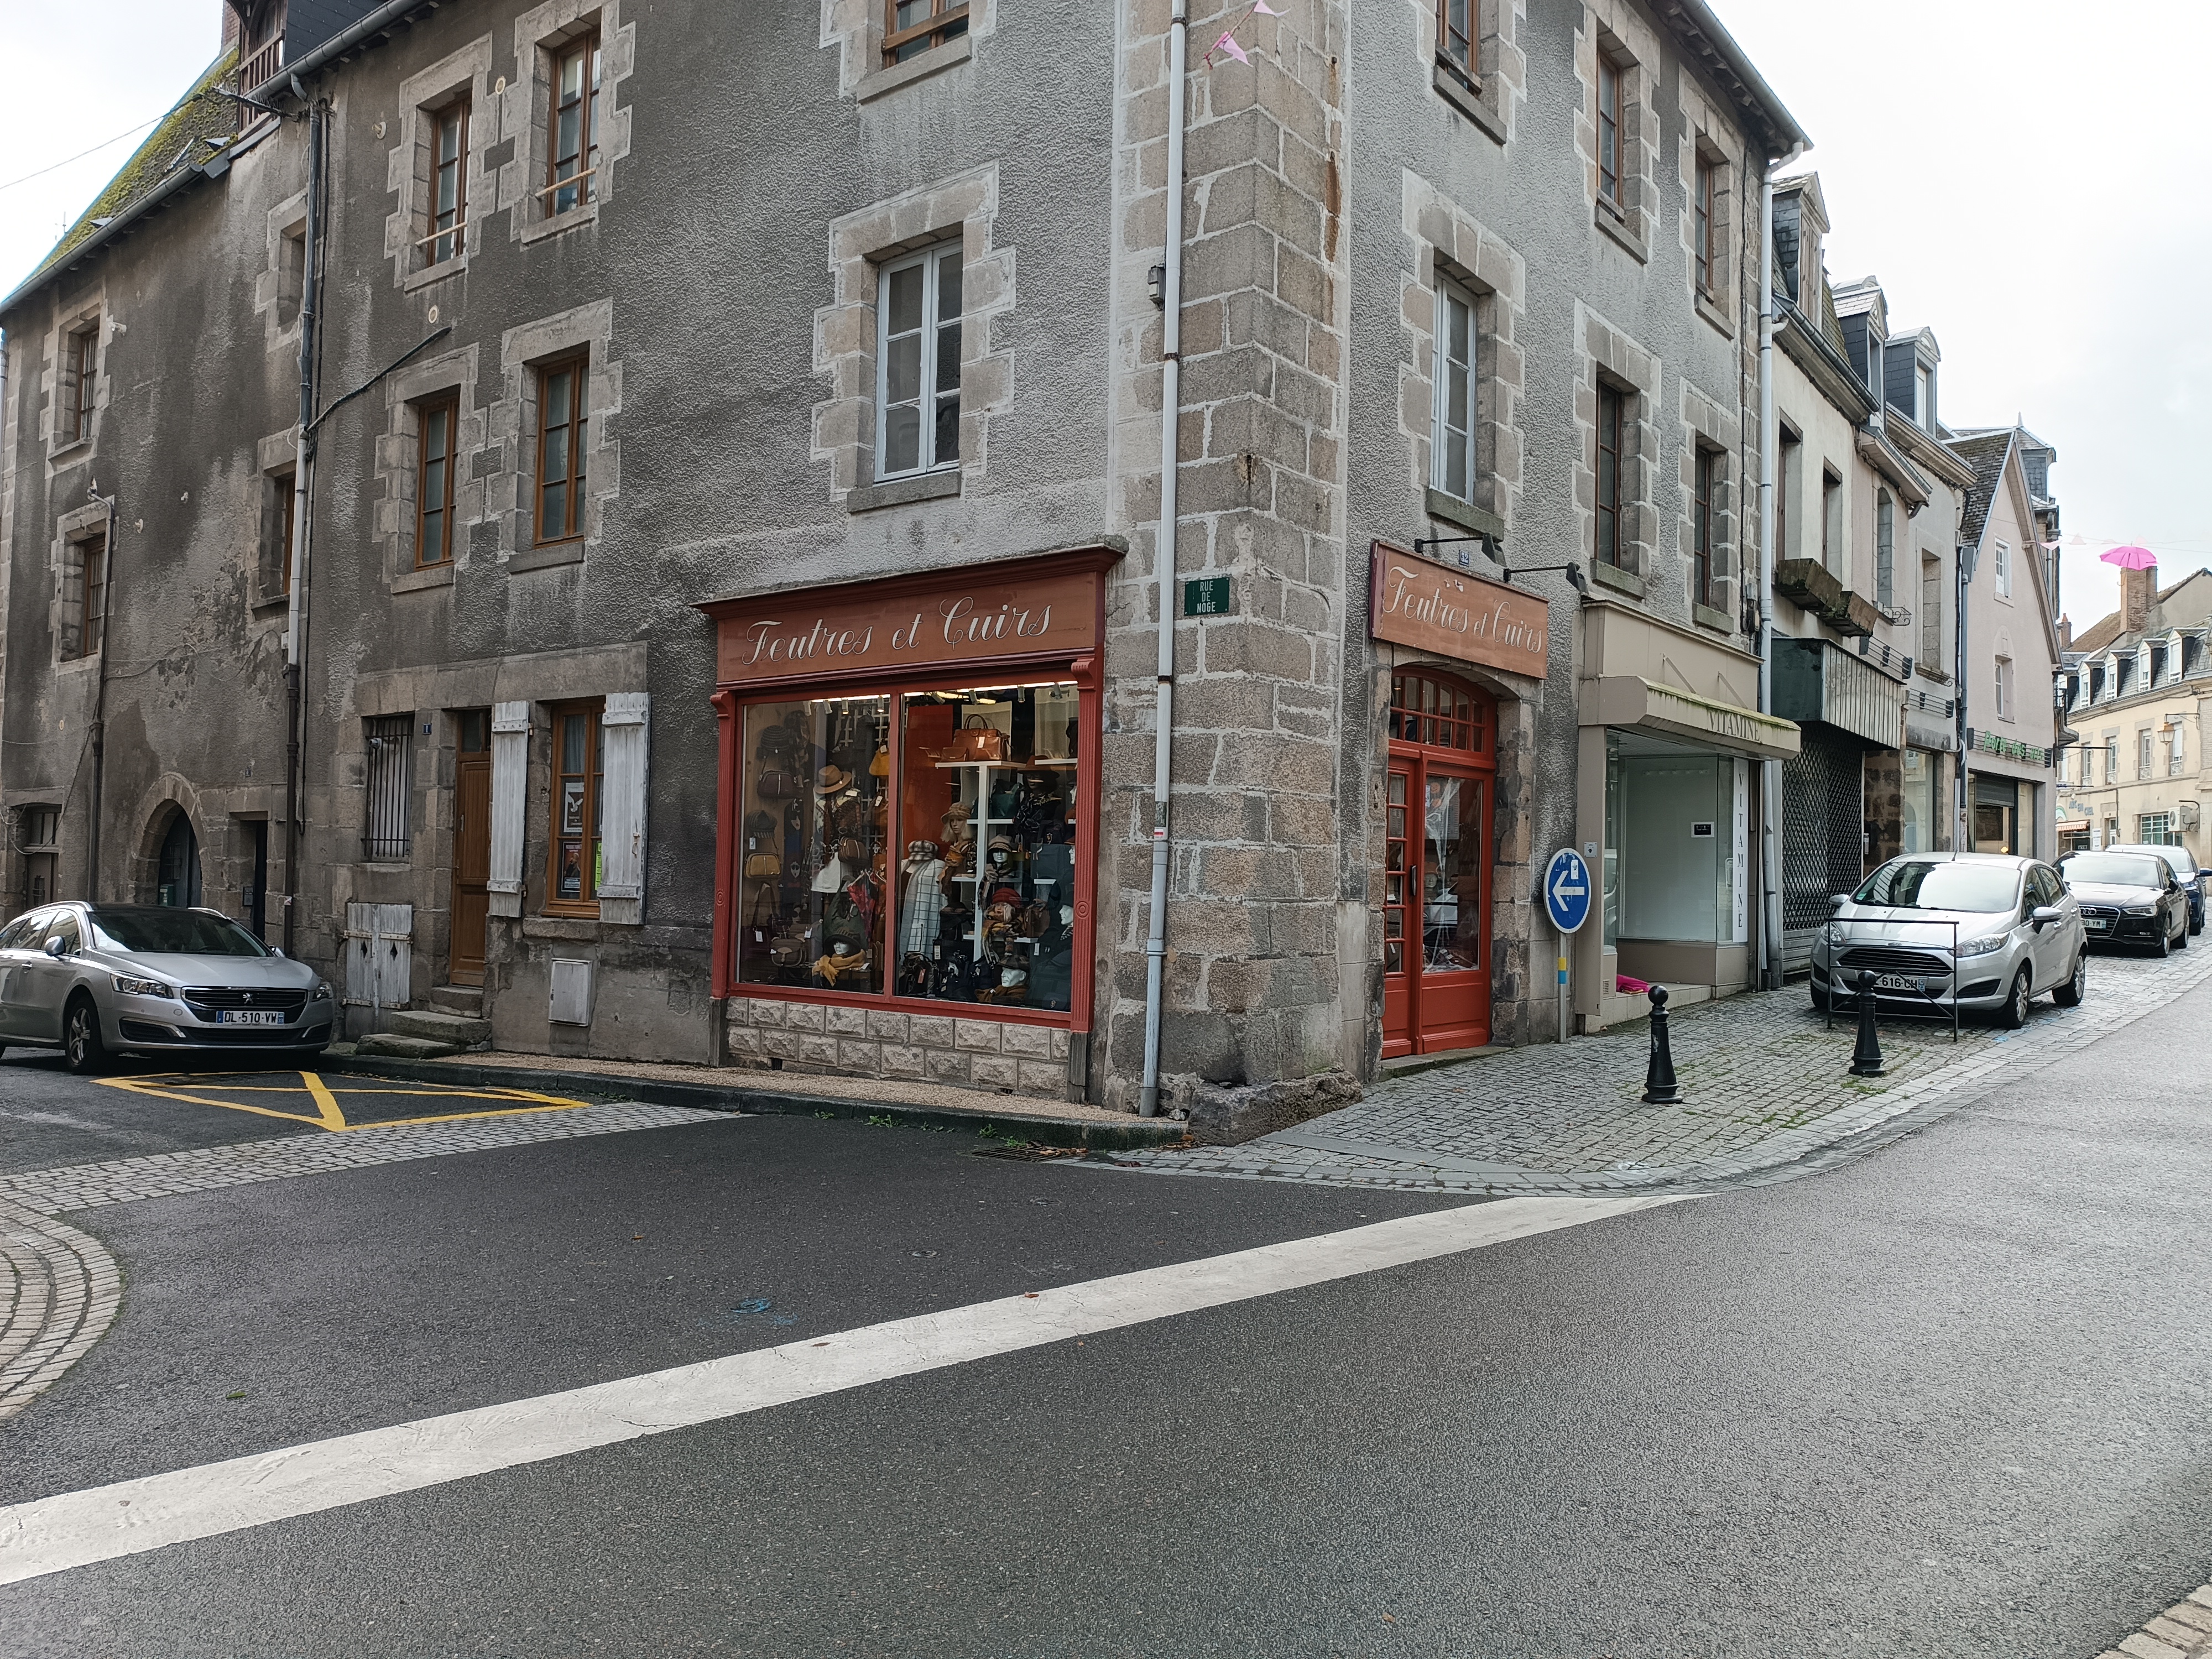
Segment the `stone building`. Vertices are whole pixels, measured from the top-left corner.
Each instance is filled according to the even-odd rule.
[[[2185,847],[2202,866],[2212,861],[2212,834],[2205,822],[2205,793],[2212,786],[2207,766],[2205,702],[2212,697],[2212,571],[2199,570],[2161,590],[2154,568],[2122,571],[2122,607],[2070,641],[2062,682],[2066,720],[2079,739],[2062,753],[2057,775],[2058,834],[2067,849],[2141,842]]]
[[[978,0],[732,8],[696,0],[230,0],[224,54],[43,269],[0,303],[7,391],[0,459],[10,890],[217,905],[343,979],[353,1031],[396,1020],[517,1049],[899,1075],[1133,1107],[1145,1076],[1153,850],[1167,848],[1159,1094],[1224,1135],[1327,1105],[1395,1056],[1549,1035],[1555,945],[1532,904],[1536,872],[1570,845],[1604,873],[1603,915],[1571,947],[1574,1015],[1588,1027],[1640,1011],[1622,975],[1719,994],[1755,971],[1760,763],[1796,752],[1797,727],[1760,709],[1755,631],[1760,181],[1804,137],[1701,0],[1193,6],[1178,143],[1167,0],[1042,10]],[[1170,811],[1153,806],[1162,599],[1171,642]],[[1172,159],[1186,168],[1181,258],[1166,270]],[[1173,495],[1173,562],[1155,532]]]

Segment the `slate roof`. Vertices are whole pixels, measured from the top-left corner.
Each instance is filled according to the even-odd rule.
[[[184,97],[164,116],[106,186],[63,235],[18,292],[26,291],[68,255],[104,228],[104,222],[121,216],[144,200],[179,167],[204,164],[236,136],[235,105],[216,90],[235,65],[235,48],[228,48],[198,76]]]
[[[2097,654],[2123,638],[2122,613],[2116,611],[2100,620],[2075,638],[2071,647],[2072,652],[2085,655]],[[2153,606],[2155,610],[2197,577],[2207,573],[2201,569],[2155,592]],[[2171,630],[2160,629],[2154,631],[2162,635]]]
[[[2014,435],[2010,428],[1952,439],[1946,446],[1973,471],[1975,476],[1968,489],[1958,538],[1963,544],[1979,547],[1991,507],[2002,483],[2004,464]]]

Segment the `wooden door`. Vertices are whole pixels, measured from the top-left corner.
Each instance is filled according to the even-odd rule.
[[[482,986],[485,965],[491,781],[487,716],[477,712],[462,718],[460,751],[457,758],[455,842],[450,915],[448,984]]]
[[[1406,670],[1395,677],[1385,807],[1385,859],[1382,923],[1385,1058],[1483,1046],[1490,1038],[1492,980],[1491,929],[1495,706],[1479,692],[1442,677]]]

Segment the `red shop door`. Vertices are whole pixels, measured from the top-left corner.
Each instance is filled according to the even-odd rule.
[[[1387,846],[1383,900],[1384,1058],[1481,1046],[1489,1041],[1492,983],[1491,896],[1495,708],[1489,697],[1452,679],[1409,670],[1395,675],[1386,804]]]

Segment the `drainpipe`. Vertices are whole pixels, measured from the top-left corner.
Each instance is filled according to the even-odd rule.
[[[1773,365],[1775,311],[1772,278],[1774,233],[1774,171],[1799,153],[1771,164],[1763,179],[1762,241],[1759,349],[1759,386],[1760,424],[1759,707],[1761,714],[1773,713],[1772,665],[1775,549],[1775,471],[1778,462],[1778,416],[1774,395]],[[1780,763],[1771,757],[1761,761],[1762,925],[1759,933],[1760,981],[1766,989],[1779,989],[1783,984],[1780,821],[1782,812]]]
[[[88,494],[93,501],[104,503],[106,513],[103,556],[106,563],[101,597],[94,711],[88,735],[92,770],[90,781],[86,897],[94,904],[101,901],[100,890],[104,763],[104,706],[110,646],[109,626],[118,564],[118,503],[116,496],[99,497],[95,482]]]
[[[1158,584],[1158,645],[1155,756],[1143,1073],[1139,1113],[1146,1117],[1158,1115],[1170,853],[1170,770],[1174,686],[1176,548],[1178,507],[1181,258],[1182,250],[1188,26],[1188,0],[1174,0],[1170,35],[1166,234],[1164,254],[1161,512],[1153,550]]]
[[[1955,626],[1954,686],[1957,693],[1954,720],[1959,751],[1954,799],[1954,854],[1972,850],[1966,836],[1970,813],[1968,753],[1968,611],[1970,588],[1978,560],[1978,548],[1959,544],[1954,564]]]
[[[283,854],[287,890],[283,899],[283,944],[287,956],[295,955],[304,662],[308,624],[307,600],[312,516],[311,477],[314,410],[323,148],[323,112],[311,102],[307,109],[308,175],[300,319],[298,423],[295,455],[293,549],[285,646],[284,681],[287,726]],[[295,93],[306,102],[307,92],[296,75],[291,82]]]

